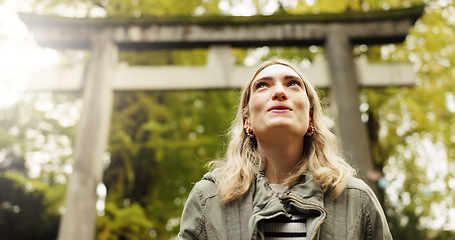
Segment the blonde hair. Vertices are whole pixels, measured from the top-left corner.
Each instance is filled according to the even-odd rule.
[[[256,138],[249,138],[243,128],[245,119],[249,112],[249,103],[252,85],[253,81],[262,70],[269,66],[277,64],[283,65],[291,68],[300,76],[304,83],[311,107],[312,117],[314,125],[314,135],[304,137],[304,147],[302,159],[291,174],[284,183],[289,186],[293,185],[301,175],[311,172],[316,183],[320,185],[324,191],[332,189],[332,197],[335,198],[344,190],[348,179],[355,174],[353,168],[347,164],[345,160],[339,155],[337,148],[337,140],[334,134],[324,125],[323,114],[319,98],[315,89],[308,82],[298,70],[285,60],[279,59],[268,61],[264,63],[257,69],[252,78],[243,90],[240,100],[236,117],[232,124],[229,132],[230,140],[227,148],[226,157],[226,161],[215,161],[210,164],[214,168],[221,168],[221,176],[217,182],[219,194],[221,201],[228,202],[232,201],[246,193],[259,171],[266,168],[266,164],[257,149]]]

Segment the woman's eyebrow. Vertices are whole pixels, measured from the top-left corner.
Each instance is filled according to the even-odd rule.
[[[254,82],[268,80],[273,80],[273,77],[267,76],[265,76],[254,80]]]
[[[293,79],[299,80],[303,82],[303,78],[302,80],[299,76],[291,75],[285,75],[283,78],[286,80],[295,80]],[[264,81],[269,81],[274,79],[273,77],[269,76],[265,76],[254,80],[253,82]]]

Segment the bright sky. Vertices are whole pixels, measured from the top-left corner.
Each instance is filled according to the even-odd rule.
[[[18,100],[26,87],[30,71],[54,65],[58,63],[59,57],[57,53],[50,49],[44,49],[37,46],[27,28],[20,20],[17,13],[19,6],[16,0],[6,0],[0,7],[0,95],[0,108],[8,106]]]

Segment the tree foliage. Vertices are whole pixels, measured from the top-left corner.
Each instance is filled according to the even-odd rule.
[[[0,230],[2,239],[52,239],[56,237],[60,215],[59,209],[62,205],[66,179],[65,165],[69,166],[72,152],[71,139],[74,135],[74,129],[75,119],[71,117],[69,105],[73,105],[75,96],[69,95],[29,94],[9,108],[0,110],[0,166]],[[67,118],[60,118],[64,112]]]
[[[155,234],[151,228],[154,224],[147,218],[143,207],[136,203],[119,209],[114,203],[108,203],[104,210],[104,215],[99,220],[97,224],[97,239],[119,240],[124,239],[135,240],[150,239]]]
[[[366,53],[371,62],[412,62],[417,73],[416,85],[412,87],[377,89],[364,89],[362,97],[366,106],[364,113],[369,116],[369,123],[375,127],[376,143],[373,149],[376,162],[384,166],[385,178],[388,183],[386,190],[386,202],[392,231],[397,239],[408,239],[406,232],[412,231],[416,233],[412,238],[421,239],[447,239],[448,231],[438,232],[434,229],[451,229],[453,235],[454,213],[451,209],[455,206],[453,189],[455,168],[454,142],[455,128],[452,120],[455,109],[453,94],[455,90],[454,78],[455,50],[451,41],[455,32],[454,22],[449,16],[455,13],[454,4],[440,5],[434,1],[428,1],[425,13],[409,34],[404,44],[369,47]]]
[[[232,118],[237,91],[213,91],[181,91],[159,92],[125,92],[116,94],[110,138],[110,145],[111,161],[105,173],[104,181],[108,190],[107,201],[121,207],[136,203],[143,207],[146,215],[153,223],[153,229],[161,240],[168,237],[169,233],[176,234],[178,219],[187,195],[192,187],[192,183],[202,176],[204,164],[220,155],[223,150],[223,137]],[[177,218],[177,224],[171,225],[173,220]]]
[[[0,188],[2,193],[0,196],[0,230],[2,238],[6,240],[21,239],[52,239],[56,238],[59,218],[59,213],[55,211],[55,207],[59,203],[51,201],[51,196],[55,196],[51,188],[45,187],[39,182],[32,183],[21,175],[16,174],[12,172],[2,172],[0,175]],[[40,186],[40,189],[33,189],[36,185]]]

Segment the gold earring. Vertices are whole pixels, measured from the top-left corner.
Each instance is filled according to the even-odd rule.
[[[306,134],[307,136],[311,136],[313,135],[315,131],[314,124],[312,123],[310,123],[310,125],[308,129]]]
[[[247,129],[247,134],[249,138],[254,138],[255,136],[253,131],[249,126]]]
[[[248,126],[244,128],[246,133],[247,134],[249,138],[254,138],[254,133],[252,129],[251,130],[250,126]]]

